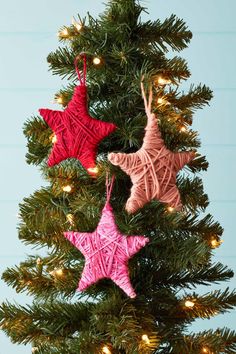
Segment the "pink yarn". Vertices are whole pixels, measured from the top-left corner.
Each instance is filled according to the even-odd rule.
[[[87,107],[86,65],[86,58],[84,54],[84,63],[83,78],[77,67],[77,60],[75,60],[75,67],[80,83],[81,84],[75,87],[73,96],[67,107],[64,111],[56,111],[48,109],[40,109],[39,112],[46,122],[55,133],[57,138],[57,140],[53,147],[48,160],[48,166],[53,166],[68,158],[77,158],[90,174],[89,169],[96,167],[96,157],[98,145],[101,141],[103,139],[114,131],[116,127],[113,123],[109,123],[94,119],[94,118],[89,115]]]
[[[166,148],[160,132],[155,114],[151,112],[152,94],[152,90],[150,90],[149,98],[149,102],[147,102],[142,82],[141,88],[145,106],[145,110],[147,115],[147,125],[145,129],[145,134],[142,146],[137,152],[128,154],[122,153],[109,153],[108,158],[112,164],[117,165],[130,176],[133,185],[131,189],[131,194],[126,204],[126,209],[128,213],[133,213],[144,206],[148,202],[155,199],[167,204],[179,211],[182,206],[179,191],[176,185],[176,174],[182,169],[184,165],[190,162],[195,156],[195,152],[173,152]]]
[[[128,260],[150,241],[149,239],[143,236],[127,236],[122,234],[118,229],[115,220],[113,210],[109,202],[113,181],[109,186],[107,182],[107,200],[102,212],[102,215],[98,225],[95,231],[91,233],[71,232],[65,232],[64,235],[76,248],[80,250],[85,257],[85,266],[78,286],[78,290],[82,291],[102,278],[109,278],[122,289],[126,294],[132,298],[136,296],[136,294],[130,282],[128,266]]]

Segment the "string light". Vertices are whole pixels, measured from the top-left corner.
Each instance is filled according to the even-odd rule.
[[[54,145],[57,141],[57,136],[54,134],[53,133],[51,140]]]
[[[73,26],[77,29],[78,32],[80,32],[82,28],[83,27],[81,23],[77,22],[73,16],[72,18],[72,22]]]
[[[101,63],[101,59],[98,57],[94,57],[93,60],[93,64],[96,65],[100,65]]]
[[[157,79],[157,81],[160,86],[164,86],[168,84],[171,84],[171,80],[169,79],[167,79],[161,76],[160,75]]]
[[[213,236],[210,242],[211,247],[214,248],[218,248],[223,242],[223,241],[218,239],[214,237]]]
[[[58,33],[58,37],[65,38],[69,36],[69,32],[67,28],[63,28],[65,29],[59,31]]]
[[[74,218],[72,214],[67,214],[66,217],[69,223],[72,225],[74,224]]]
[[[70,193],[72,191],[72,187],[69,185],[65,185],[67,186],[63,186],[62,189],[64,192]]]
[[[142,341],[144,341],[147,346],[148,344],[149,346],[150,342],[148,335],[144,334],[142,336]]]
[[[158,98],[157,103],[159,104],[163,104],[164,103],[164,99],[162,98]]]
[[[168,213],[169,212],[171,213],[176,209],[170,206],[167,208]]]
[[[41,265],[42,264],[42,260],[39,256],[39,258],[37,258],[36,263],[37,265]]]
[[[7,328],[9,324],[9,321],[5,320],[7,321],[2,322],[0,326],[1,329]]]
[[[160,97],[160,98],[157,99],[157,103],[160,105],[170,105],[170,103],[165,99]]]
[[[99,171],[98,167],[97,166],[93,168],[89,168],[87,169],[89,173],[93,174],[97,174]]]
[[[58,96],[56,99],[56,102],[59,104],[63,104],[64,100],[63,102],[63,97],[62,96]]]
[[[187,131],[186,127],[182,126],[180,129],[181,132],[186,132]]]
[[[62,268],[57,268],[59,269],[54,269],[52,272],[51,270],[49,274],[52,276],[56,276],[61,277],[63,274],[64,273]]]
[[[205,353],[210,354],[209,348],[205,347],[202,348],[202,353]]]
[[[58,276],[62,276],[63,274],[63,269],[60,268],[55,270],[55,274]]]
[[[195,303],[194,302],[190,300],[186,300],[185,303],[185,307],[189,308],[193,308],[195,305]]]
[[[105,345],[102,349],[102,352],[105,354],[111,354],[111,353],[110,349],[106,346]]]

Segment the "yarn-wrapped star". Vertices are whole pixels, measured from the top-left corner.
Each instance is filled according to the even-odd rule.
[[[150,90],[149,99],[148,103],[144,90],[143,83],[141,83],[141,89],[145,107],[145,111],[147,116],[147,124],[145,130],[145,134],[142,146],[137,152],[128,154],[124,153],[111,153],[107,156],[111,163],[118,166],[131,177],[132,184],[131,193],[126,205],[126,209],[128,213],[133,213],[142,207],[151,200],[158,200],[177,210],[181,210],[182,206],[179,190],[176,184],[176,176],[179,171],[194,158],[195,152],[173,152],[166,148],[159,129],[156,115],[151,111],[152,95],[152,90]]]
[[[88,172],[96,166],[96,157],[98,145],[102,140],[117,128],[114,124],[97,120],[89,115],[87,107],[86,65],[86,58],[84,54],[84,71],[83,80],[77,67],[77,59],[75,62],[76,69],[80,83],[74,90],[74,93],[71,100],[64,111],[45,109],[39,109],[39,113],[54,132],[56,136],[56,140],[50,153],[48,160],[48,166],[53,166],[68,158],[75,158],[79,160],[84,168],[88,169]]]
[[[134,298],[136,294],[130,282],[128,266],[128,260],[150,241],[149,239],[143,236],[127,236],[122,234],[116,225],[113,211],[108,199],[103,209],[100,221],[95,231],[91,233],[76,232],[70,231],[64,233],[64,235],[77,249],[81,251],[85,258],[85,264],[80,281],[79,280],[78,290],[83,291],[91,285],[104,278],[109,278],[125,292],[129,297]]]

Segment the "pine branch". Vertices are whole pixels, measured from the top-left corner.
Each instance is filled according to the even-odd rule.
[[[0,323],[6,334],[11,337],[11,339],[14,343],[25,344],[34,341],[35,344],[43,342],[48,342],[48,336],[63,342],[63,338],[73,334],[74,332],[87,328],[87,319],[91,310],[94,305],[90,303],[78,303],[74,304],[61,302],[41,303],[34,303],[30,306],[19,306],[13,305],[8,302],[4,302],[0,308]]]
[[[182,316],[192,319],[197,318],[211,318],[211,317],[221,313],[222,314],[228,312],[233,309],[236,305],[236,291],[231,291],[227,287],[225,291],[220,290],[216,290],[208,293],[204,295],[200,296],[195,293],[191,294],[185,294],[184,298],[189,299],[193,301],[195,305],[191,308],[186,308],[182,309]],[[180,302],[181,304],[181,299]],[[180,315],[181,317],[181,312]]]
[[[103,15],[100,15],[100,19],[101,23],[105,26],[119,28],[119,24],[126,25],[130,30],[136,26],[139,18],[141,14],[145,9],[145,8],[141,6],[139,2],[132,0],[108,0],[107,6],[105,11]]]
[[[50,53],[47,58],[48,64],[49,62],[49,67],[52,71],[54,75],[60,75],[64,80],[67,76],[68,80],[76,77],[76,74],[74,68],[74,60],[77,54],[77,53],[66,47],[62,47],[64,48],[58,48],[54,53]]]
[[[187,94],[182,93],[182,94],[178,93],[175,91],[170,90],[170,95],[171,97],[170,102],[176,107],[181,110],[190,109],[193,111],[203,108],[203,106],[208,105],[213,96],[212,91],[212,90],[204,85],[199,84],[198,86],[194,87],[194,85],[191,85],[189,90]]]
[[[226,328],[221,329],[217,329],[216,331],[210,330],[197,333],[199,334],[187,335],[181,339],[183,340],[175,339],[173,341],[173,352],[187,354],[194,354],[205,348],[209,351],[208,352],[231,354],[235,353],[236,347],[236,333]]]
[[[186,48],[192,37],[192,33],[188,29],[184,21],[172,14],[169,18],[166,19],[163,23],[159,20],[153,22],[149,21],[143,24],[139,24],[136,30],[136,36],[140,38],[140,41],[143,46],[152,45],[156,49],[165,52],[169,52],[169,47],[173,50],[180,51]],[[142,38],[146,40],[144,42]]]
[[[179,177],[178,183],[181,195],[181,198],[183,205],[187,207],[191,212],[195,212],[199,209],[203,211],[205,210],[209,203],[208,196],[204,193],[202,180],[200,178],[196,177],[193,179],[187,178],[183,178]]]
[[[207,285],[211,283],[215,283],[216,284],[223,281],[226,281],[233,277],[234,275],[233,271],[224,266],[220,263],[216,263],[211,266],[207,267],[203,267],[198,269],[187,271],[183,271],[179,273],[168,274],[164,270],[157,272],[154,279],[159,277],[159,282],[165,285],[176,287],[195,287],[198,285]]]

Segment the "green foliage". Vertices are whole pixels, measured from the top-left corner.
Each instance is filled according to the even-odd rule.
[[[39,354],[102,354],[104,345],[114,354],[202,354],[204,347],[209,353],[236,353],[236,333],[227,329],[210,330],[196,334],[189,334],[189,325],[198,318],[210,318],[230,310],[236,305],[236,293],[228,289],[212,291],[200,296],[196,291],[198,285],[209,285],[231,280],[233,273],[226,265],[212,262],[213,250],[211,239],[220,240],[223,230],[219,223],[209,214],[202,215],[209,203],[199,173],[206,170],[208,166],[206,158],[196,153],[201,144],[197,133],[191,129],[195,111],[208,104],[212,97],[212,91],[203,84],[193,85],[185,92],[178,87],[191,75],[186,61],[179,56],[165,57],[169,51],[180,51],[187,47],[192,36],[184,21],[173,15],[163,22],[159,20],[143,22],[140,17],[146,9],[136,0],[108,0],[105,11],[96,19],[89,14],[84,19],[77,17],[83,28],[78,32],[74,26],[62,27],[68,34],[60,37],[61,47],[48,55],[48,62],[52,73],[68,79],[69,83],[56,93],[54,97],[62,97],[64,108],[71,99],[76,81],[74,58],[83,51],[88,57],[88,74],[89,110],[93,117],[117,124],[118,130],[100,143],[97,164],[100,171],[96,179],[90,177],[77,160],[69,159],[49,169],[46,160],[52,146],[53,133],[41,117],[35,116],[26,121],[23,129],[28,142],[27,163],[38,166],[47,184],[22,201],[20,209],[19,238],[26,244],[32,245],[38,250],[43,248],[42,254],[31,255],[17,266],[6,269],[2,276],[3,280],[18,292],[25,292],[35,298],[32,305],[20,306],[4,302],[0,308],[0,326],[14,343],[32,343]],[[146,121],[146,117],[140,92],[140,80],[143,75],[147,86],[152,85],[154,94],[153,110],[158,117],[161,133],[167,147],[173,151],[195,150],[195,159],[176,177],[184,207],[181,212],[169,211],[166,206],[157,201],[152,201],[133,215],[128,215],[123,208],[129,195],[131,184],[127,175],[107,161],[107,152],[112,151],[133,152],[141,147]],[[128,299],[121,290],[108,279],[103,279],[82,293],[74,293],[84,265],[84,256],[63,237],[64,230],[92,231],[96,228],[105,200],[105,181],[107,170],[116,176],[111,201],[119,229],[126,235],[144,235],[150,238],[150,243],[129,261],[130,277],[138,295],[135,299]],[[161,85],[157,82],[161,76],[171,81],[171,85]],[[102,63],[98,66],[93,64],[93,56],[101,57]],[[186,299],[192,299],[194,307],[189,309],[185,305]],[[70,193],[63,192],[63,187],[68,185],[72,188]],[[148,342],[142,338],[143,334],[148,335]],[[164,103],[158,103],[158,98],[162,98]]]

